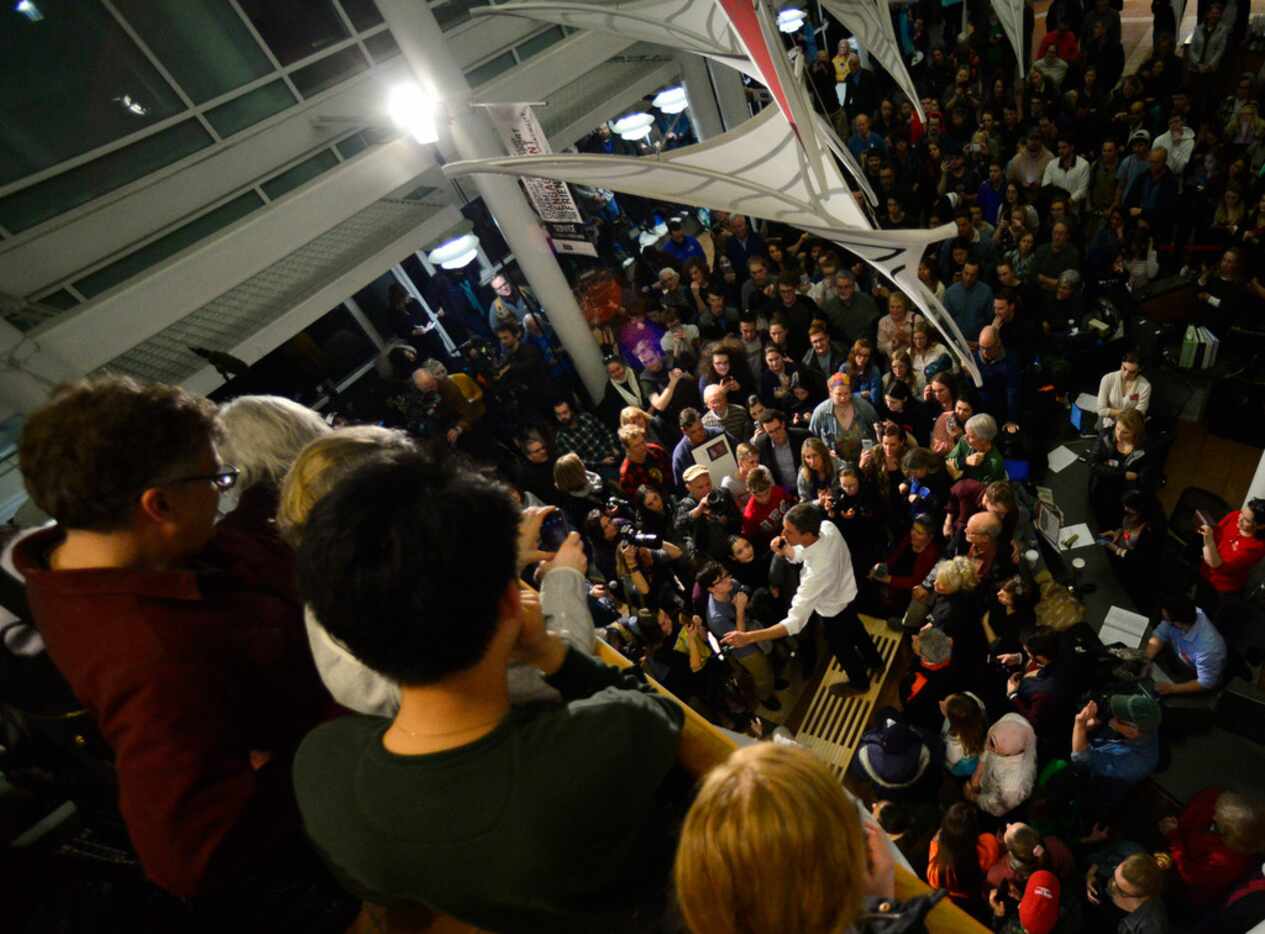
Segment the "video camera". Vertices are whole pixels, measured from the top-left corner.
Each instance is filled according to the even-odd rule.
[[[657,549],[661,547],[663,539],[661,535],[641,532],[629,521],[624,519],[615,519],[615,523],[617,530],[617,541],[621,544],[630,544],[635,547],[643,547],[649,549]]]

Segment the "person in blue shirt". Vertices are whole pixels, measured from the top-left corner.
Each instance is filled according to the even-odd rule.
[[[714,560],[702,566],[697,579],[699,586],[708,593],[706,624],[709,631],[719,640],[731,631],[747,629],[749,620],[747,614],[751,593],[747,588],[740,586],[725,568]],[[781,704],[775,693],[777,689],[789,686],[786,682],[776,679],[770,662],[759,645],[747,645],[742,647],[726,649],[752,676],[757,696],[764,707],[773,711],[781,710]],[[761,623],[751,621],[753,628],[760,628]]]
[[[1187,680],[1156,684],[1156,691],[1162,695],[1177,694],[1190,694],[1213,690],[1220,685],[1225,670],[1227,651],[1225,640],[1204,612],[1188,597],[1179,594],[1163,597],[1160,602],[1162,621],[1150,637],[1146,649],[1146,655],[1154,660],[1166,647],[1192,677]]]
[[[946,290],[944,297],[945,308],[957,323],[967,341],[973,343],[978,341],[980,330],[993,320],[993,307],[994,295],[990,286],[980,280],[981,263],[976,257],[970,257],[963,266],[961,279]]]
[[[730,217],[729,224],[732,235],[725,243],[725,253],[740,281],[748,277],[748,260],[755,256],[767,257],[767,248],[762,237],[751,229],[746,215],[735,214]]]
[[[682,223],[678,220],[674,219],[668,221],[668,240],[661,244],[660,249],[675,259],[678,264],[678,269],[683,269],[685,262],[694,257],[700,258],[706,266],[706,256],[701,245],[697,239],[685,233]]]
[[[1104,726],[1100,724],[1098,702],[1090,701],[1075,717],[1071,746],[1072,762],[1083,769],[1093,778],[1113,781],[1122,786],[1136,785],[1153,773],[1158,764],[1159,750],[1157,731],[1161,721],[1160,704],[1147,694],[1112,695],[1108,702],[1111,716]]]
[[[853,122],[854,132],[847,142],[848,148],[860,162],[871,151],[877,151],[880,155],[885,157],[887,153],[886,143],[880,135],[871,129],[869,116],[865,113],[858,113]]]

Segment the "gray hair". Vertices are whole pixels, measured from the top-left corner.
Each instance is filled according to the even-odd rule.
[[[997,436],[998,428],[995,418],[987,413],[981,413],[973,416],[966,421],[965,429],[983,441],[991,441]]]
[[[1074,290],[1078,289],[1081,284],[1081,275],[1077,270],[1069,269],[1059,275],[1057,282],[1059,288],[1068,288]]]
[[[221,406],[218,413],[223,432],[218,448],[223,461],[239,470],[238,487],[242,492],[263,481],[278,486],[301,450],[311,441],[330,432],[330,428],[318,413],[287,398],[269,395],[250,395],[239,397]]]
[[[671,267],[665,267],[660,270],[658,278],[659,278],[660,282],[667,282],[674,278],[679,278],[679,273]]]
[[[425,369],[438,379],[442,379],[448,377],[448,371],[445,365],[438,360],[433,358],[429,358],[420,364],[420,368]]]

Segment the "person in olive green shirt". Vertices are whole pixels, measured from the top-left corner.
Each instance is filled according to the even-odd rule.
[[[1007,477],[1002,456],[994,444],[998,428],[995,419],[990,415],[983,413],[972,416],[966,423],[964,434],[946,456],[946,466],[953,480],[972,479],[987,484]]]
[[[657,797],[674,764],[684,714],[676,703],[576,650],[546,629],[536,594],[521,591],[517,575],[537,557],[540,525],[551,508],[520,514],[506,490],[479,475],[427,462],[421,455],[396,455],[357,469],[315,506],[308,520],[297,559],[300,590],[322,625],[363,663],[400,683],[401,704],[394,719],[359,716],[330,721],[307,735],[295,759],[294,784],[306,831],[322,857],[347,888],[369,902],[400,908],[419,905],[494,932],[646,930],[646,891],[663,891],[671,859],[670,814]],[[511,708],[505,675],[511,660],[536,667],[562,696],[562,704]],[[578,534],[573,532],[543,567],[544,575],[584,573],[587,564]]]

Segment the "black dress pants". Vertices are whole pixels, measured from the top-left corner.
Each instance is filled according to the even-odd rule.
[[[885,663],[858,615],[854,601],[838,614],[833,616],[818,615],[822,622],[827,643],[843,671],[848,675],[849,683],[863,689],[869,682],[869,670],[883,670]]]

